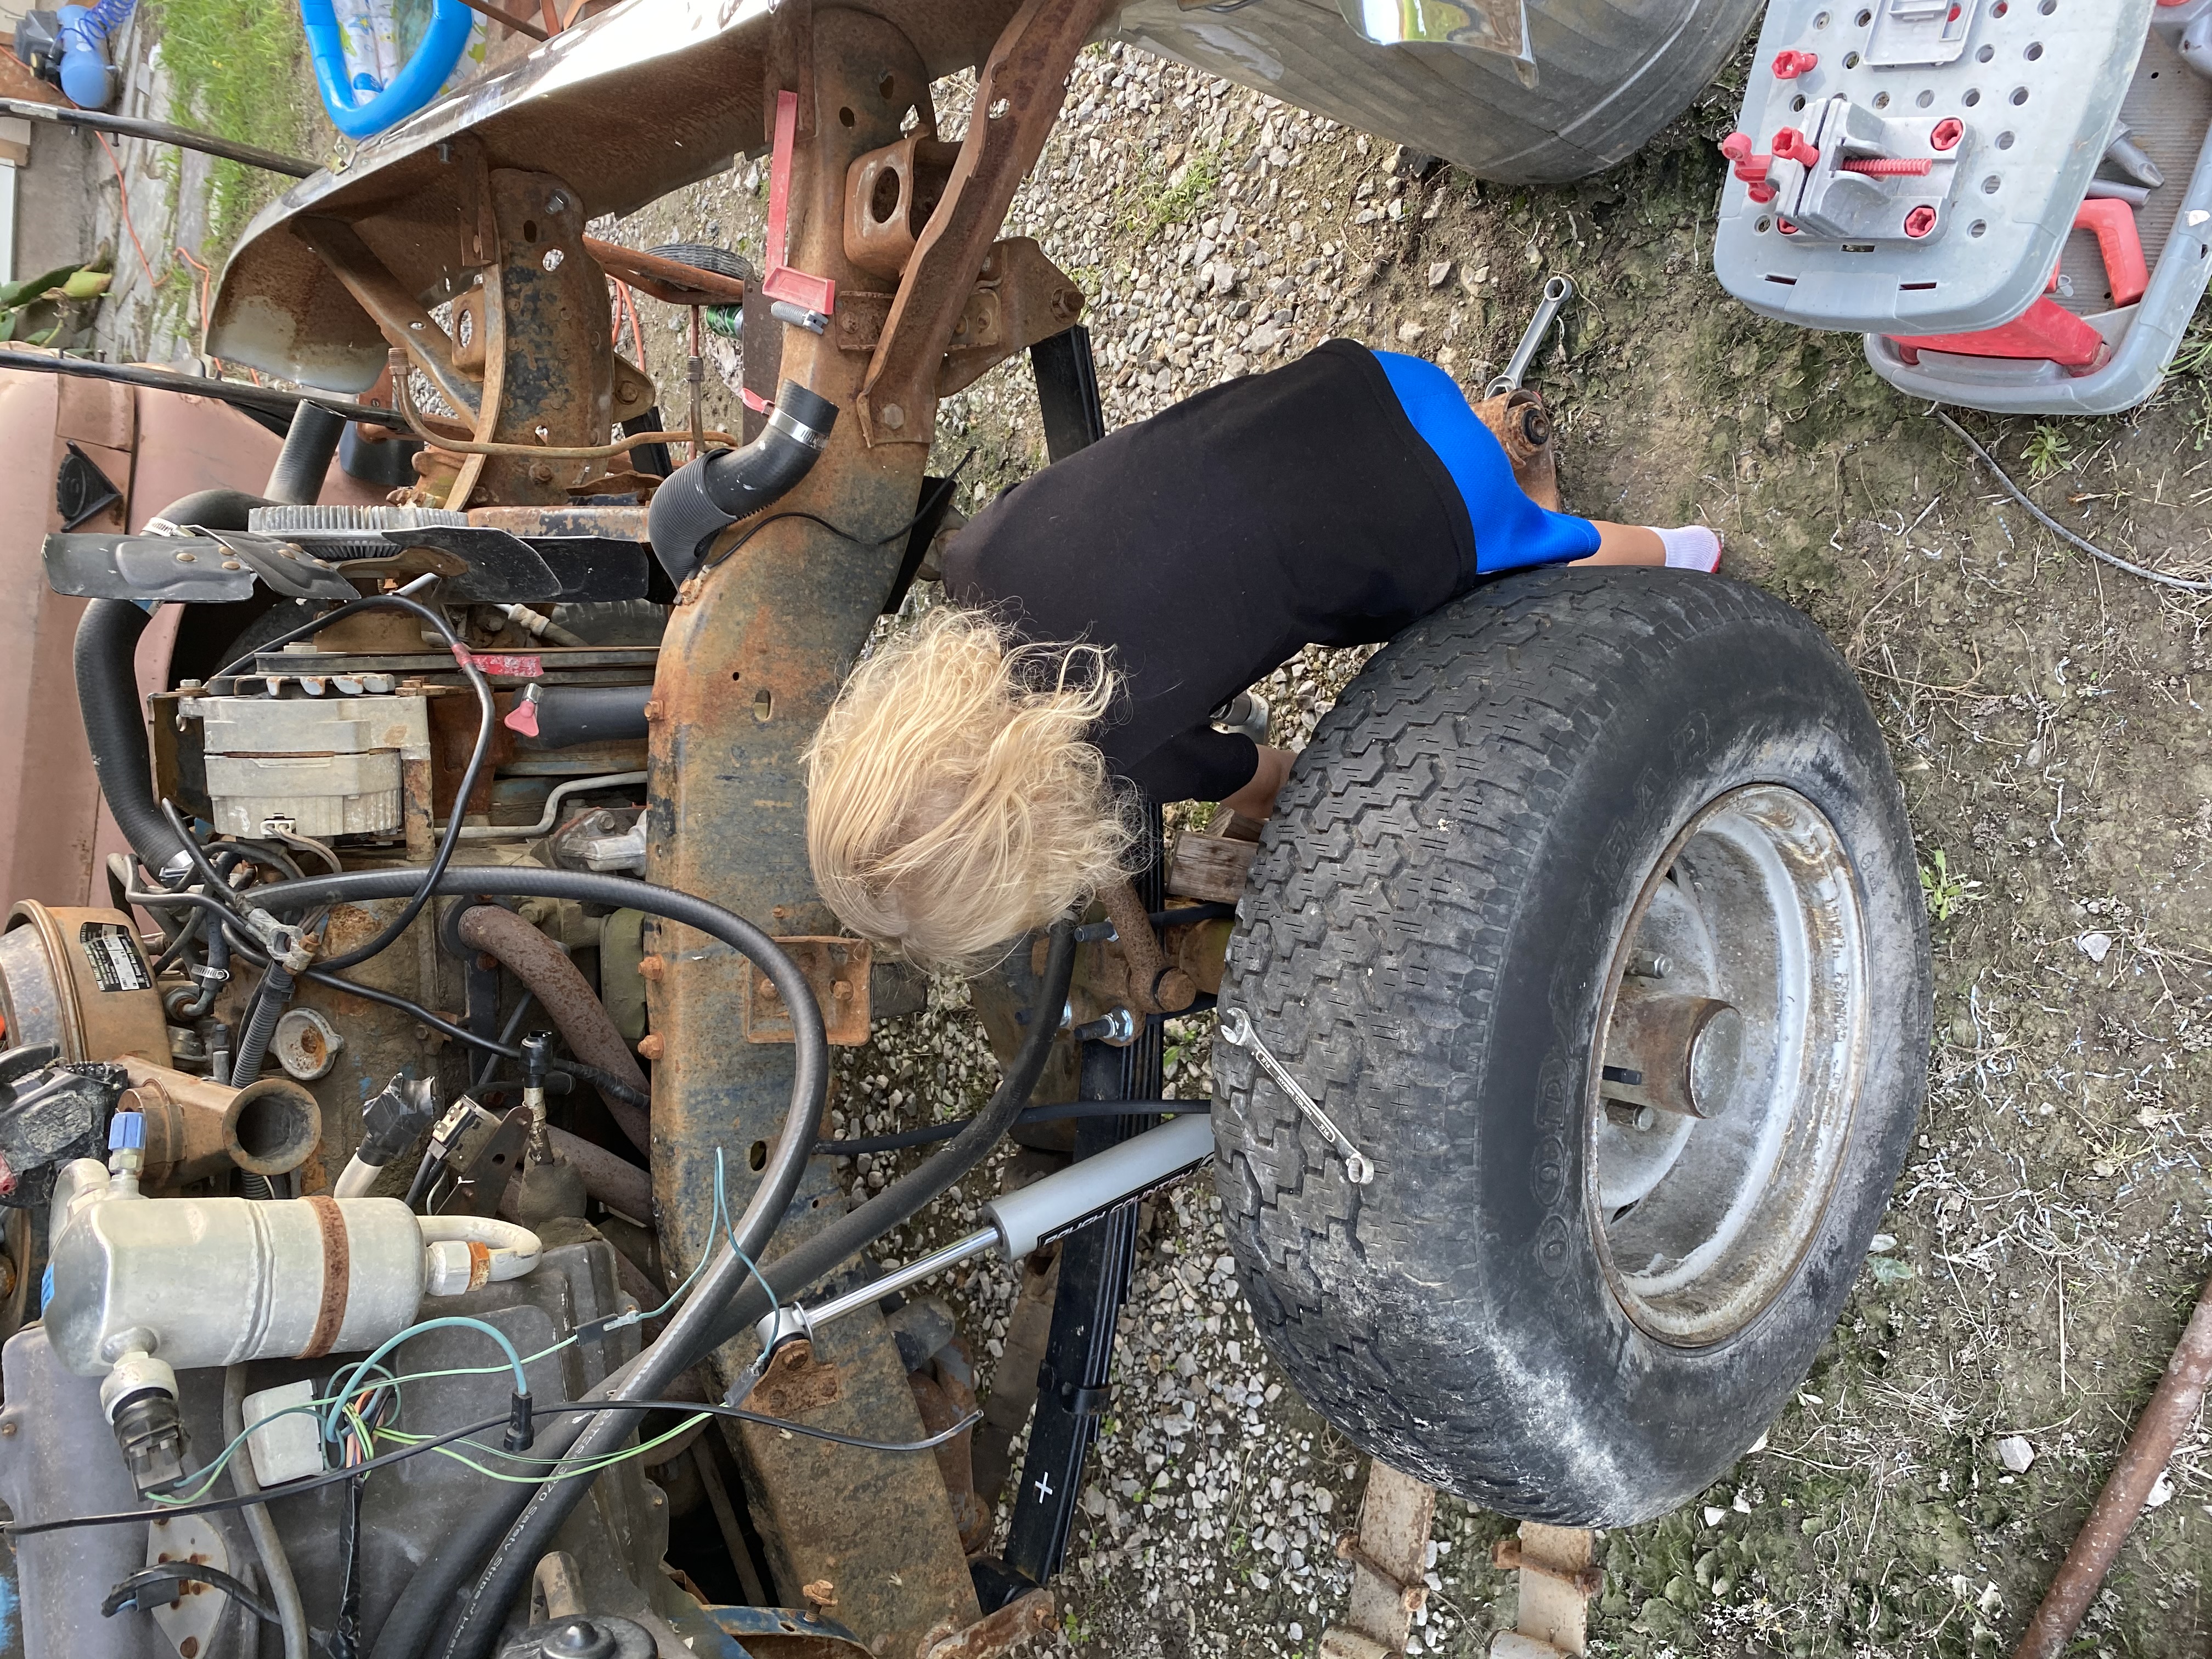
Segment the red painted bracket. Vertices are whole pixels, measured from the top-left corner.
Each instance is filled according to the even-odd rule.
[[[769,267],[760,290],[771,300],[780,300],[827,316],[835,311],[836,285],[834,280],[811,275],[788,265],[788,204],[799,102],[795,91],[778,92],[770,173],[770,194],[766,241]]]

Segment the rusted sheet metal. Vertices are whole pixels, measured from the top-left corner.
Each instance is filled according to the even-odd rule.
[[[535,506],[485,505],[467,509],[471,526],[501,529],[523,538],[537,537],[594,537],[641,542],[647,540],[647,507],[641,506],[605,505],[556,505]]]
[[[1012,238],[995,243],[987,255],[976,285],[963,309],[949,344],[949,355],[937,380],[939,397],[958,392],[1006,359],[1073,326],[1080,318],[1085,301],[1079,286],[1048,258],[1033,238]]]
[[[1413,1615],[1425,1602],[1426,1554],[1437,1497],[1435,1487],[1372,1461],[1357,1530],[1341,1534],[1335,1547],[1340,1558],[1352,1563],[1353,1575],[1345,1613],[1322,1637],[1320,1659],[1389,1659],[1405,1652]]]
[[[919,1659],[994,1659],[1025,1639],[1049,1629],[1053,1626],[1055,1607],[1051,1591],[1041,1588],[1026,1594],[964,1628],[946,1634],[924,1646]]]
[[[2030,1623],[2014,1659],[2057,1659],[2094,1601],[2124,1542],[2178,1445],[2196,1419],[2212,1377],[2212,1280],[2208,1280],[2167,1366],[2043,1601]]]
[[[449,298],[467,283],[453,232],[467,199],[465,140],[476,142],[486,167],[537,168],[555,156],[591,215],[623,214],[717,171],[764,141],[763,97],[771,31],[771,0],[659,0],[617,9],[567,31],[510,67],[486,75],[355,150],[343,173],[306,179],[255,217],[226,267],[215,301],[207,349],[226,359],[327,390],[358,391],[372,384],[384,365],[381,339],[368,316],[295,231],[302,215],[350,222],[409,294]],[[1013,9],[1011,0],[900,0],[900,22],[925,49],[927,75],[934,77],[976,64]]]
[[[679,306],[742,305],[746,283],[674,259],[587,237],[583,239],[585,249],[605,273],[665,303]]]
[[[405,350],[452,409],[463,415],[475,415],[483,401],[482,372],[469,373],[456,360],[452,340],[426,307],[390,271],[350,226],[331,220],[308,217],[295,227],[295,234],[367,316],[380,341]]]
[[[1074,56],[1107,9],[1110,0],[1024,0],[979,70],[974,111],[939,210],[926,227],[909,261],[856,404],[866,442],[929,444],[940,368],[1015,191],[1034,164],[1056,119]]]
[[[848,259],[865,270],[892,279],[899,276],[914,251],[921,231],[942,198],[960,147],[938,139],[933,131],[915,131],[890,145],[855,160],[848,174],[843,244]]]
[[[780,938],[778,941],[805,977],[821,1010],[829,1042],[837,1046],[857,1046],[868,1041],[871,1018],[870,988],[872,948],[867,942],[842,937]],[[748,963],[742,1016],[747,1041],[753,1043],[787,1043],[795,1040],[792,1018],[770,980]]]
[[[614,373],[610,303],[602,272],[583,247],[584,209],[576,189],[552,173],[494,167],[487,185],[495,253],[480,272],[484,363],[482,404],[474,433],[477,441],[575,447],[604,443],[614,419]],[[558,503],[585,474],[578,463],[505,455],[469,455],[444,505],[460,507],[476,495],[506,504]]]
[[[777,507],[819,515],[846,535],[795,517],[770,518],[734,552],[687,584],[672,613],[655,682],[647,817],[648,878],[726,904],[777,935],[833,935],[838,922],[815,895],[805,850],[803,750],[870,631],[896,574],[901,549],[879,542],[914,512],[925,453],[920,446],[869,454],[849,414],[862,362],[803,329],[784,329],[781,370],[843,410],[821,463]],[[782,1591],[826,1578],[836,1585],[836,1615],[879,1655],[913,1656],[933,1627],[972,1624],[979,1608],[935,1460],[839,1449],[748,1425],[741,1436],[757,1519]],[[735,1209],[752,1191],[751,1148],[775,1138],[787,1109],[793,1054],[784,1045],[748,1043],[738,1016],[745,984],[743,961],[682,929],[654,923],[645,941],[665,967],[647,985],[653,1030],[665,1046],[654,1069],[653,1171],[668,1259],[695,1260],[712,1238],[717,1152]],[[798,145],[789,201],[790,262],[844,287],[858,275],[844,257],[842,188],[854,158],[896,140],[909,107],[928,112],[927,64],[889,22],[840,8],[812,15],[812,76],[778,76],[771,88],[808,80],[825,117]],[[920,1418],[896,1346],[872,1310],[817,1333],[817,1358],[836,1370],[843,1395],[809,1421],[884,1439],[921,1438]],[[777,1239],[786,1249],[846,1209],[830,1164],[815,1163]],[[725,1378],[750,1358],[750,1345],[717,1357]]]

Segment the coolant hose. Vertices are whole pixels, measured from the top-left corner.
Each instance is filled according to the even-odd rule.
[[[455,929],[459,939],[472,950],[489,954],[516,975],[545,1010],[578,1060],[612,1077],[640,1095],[648,1091],[647,1079],[598,995],[568,956],[541,930],[515,913],[495,904],[479,904],[465,909]],[[609,1093],[604,1097],[608,1109],[627,1137],[641,1152],[651,1150],[647,1113]]]
[[[100,789],[129,846],[157,875],[185,854],[184,845],[159,812],[154,796],[147,730],[137,678],[134,652],[149,619],[149,613],[127,599],[98,599],[87,605],[75,639],[74,666],[80,710]],[[268,502],[236,489],[217,489],[194,492],[172,504],[155,517],[170,524],[244,531],[250,509]]]
[[[718,451],[687,463],[656,489],[649,508],[648,537],[656,556],[674,581],[680,583],[697,568],[713,538],[730,525],[766,508],[799,483],[811,470],[826,444],[837,415],[835,404],[794,381],[786,380],[760,436],[740,449]]]
[[[304,400],[295,407],[278,457],[264,491],[271,501],[289,505],[313,505],[318,500],[346,425],[346,416],[316,403]]]
[[[963,1132],[922,1167],[763,1268],[780,1297],[794,1294],[891,1228],[911,1218],[984,1160],[1025,1104],[1048,1059],[1060,1022],[1038,1018],[990,1102]],[[441,1651],[444,1659],[483,1659],[533,1570],[592,1483],[583,1479],[555,1479],[538,1486],[487,1564]],[[611,1398],[648,1399],[769,1309],[752,1274],[723,1252],[716,1261],[737,1267],[726,1284],[713,1273],[670,1321],[663,1336],[610,1382]],[[1039,1012],[1061,1007],[1068,994],[1076,952],[1073,924],[1066,920],[1054,925]],[[635,1429],[630,1413],[600,1413],[564,1455],[580,1460],[611,1453]],[[562,1455],[541,1447],[538,1455]]]
[[[253,509],[271,505],[270,499],[229,488],[212,488],[191,493],[168,506],[149,523],[162,522],[181,528],[202,528],[244,532],[249,528],[249,514]]]
[[[143,863],[160,877],[186,867],[185,845],[159,812],[154,794],[148,734],[137,686],[134,650],[150,618],[135,603],[121,599],[94,599],[87,605],[75,637],[74,665],[79,707],[99,787],[126,842]]]

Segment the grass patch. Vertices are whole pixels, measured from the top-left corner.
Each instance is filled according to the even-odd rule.
[[[315,98],[298,9],[264,0],[148,0],[142,13],[159,29],[162,61],[173,85],[171,119],[285,154],[307,156],[319,143],[307,101]],[[292,181],[228,161],[216,161],[210,171],[208,238],[201,256],[212,263],[226,255],[252,213]]]
[[[1135,232],[1141,240],[1148,240],[1166,225],[1185,220],[1212,195],[1221,178],[1218,151],[1209,149],[1194,151],[1186,163],[1158,184],[1148,184],[1127,228]]]

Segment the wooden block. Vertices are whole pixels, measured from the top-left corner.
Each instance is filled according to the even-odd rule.
[[[1242,896],[1251,865],[1259,849],[1255,842],[1185,833],[1177,839],[1170,860],[1166,889],[1169,895],[1208,902],[1234,903]]]

